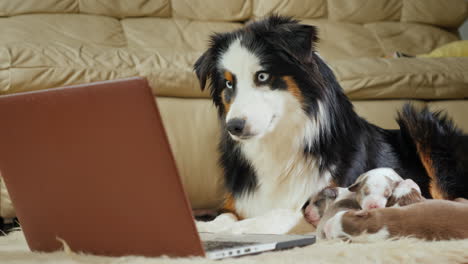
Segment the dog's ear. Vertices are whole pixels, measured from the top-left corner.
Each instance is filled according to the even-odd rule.
[[[314,26],[295,23],[288,23],[282,25],[278,27],[277,31],[279,34],[280,38],[275,41],[277,45],[278,45],[292,55],[296,59],[300,61],[304,61],[308,63],[312,62],[313,57],[313,53],[315,49],[315,45],[318,41],[317,32],[317,28]]]
[[[194,69],[199,80],[201,90],[203,91],[205,89],[206,83],[209,78],[211,78],[211,74],[214,66],[214,57],[213,59],[211,48],[204,53],[198,59],[194,65]]]

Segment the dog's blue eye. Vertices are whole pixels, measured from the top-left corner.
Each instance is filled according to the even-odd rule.
[[[260,72],[259,74],[258,72],[257,78],[259,82],[265,82],[269,79],[270,75],[268,73],[264,72]]]
[[[226,81],[226,87],[230,89],[234,88],[233,87],[233,85],[231,81],[227,80]]]

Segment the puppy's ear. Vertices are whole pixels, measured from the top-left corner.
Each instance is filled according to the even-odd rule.
[[[356,192],[360,189],[361,183],[363,181],[356,181],[356,182],[349,186],[348,189],[351,192]]]
[[[366,173],[362,174],[357,178],[353,184],[348,187],[348,190],[352,192],[356,192],[360,189],[362,184],[361,183],[365,182],[366,178],[367,180],[368,175],[369,174]]]
[[[196,62],[194,65],[194,69],[199,80],[201,90],[203,91],[205,88],[207,80],[211,77],[211,74],[214,67],[214,59],[212,55],[211,49],[210,49],[204,53]]]
[[[404,181],[392,181],[391,184],[391,191],[393,192],[397,186],[398,187],[400,184],[401,183]]]
[[[331,199],[336,199],[336,198],[338,195],[338,189],[336,188],[331,187],[327,187],[327,188],[323,190],[323,193],[326,198]]]

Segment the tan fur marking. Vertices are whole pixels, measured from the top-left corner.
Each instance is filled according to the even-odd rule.
[[[281,78],[286,82],[287,86],[287,90],[292,94],[302,103],[303,101],[303,97],[301,92],[299,88],[296,83],[291,76],[285,76]]]
[[[223,207],[223,211],[231,213],[235,215],[239,220],[243,219],[243,217],[236,212],[235,205],[235,200],[232,194],[227,194],[225,197]]]
[[[224,78],[229,81],[232,82],[233,82],[233,76],[231,72],[227,71],[225,71],[224,74]]]
[[[430,157],[430,149],[422,150],[421,144],[417,143],[417,149],[422,162],[425,169],[428,174],[430,179],[429,190],[433,199],[446,199],[447,195],[443,192],[438,184],[438,181],[436,177],[435,170],[433,166],[432,160]]]

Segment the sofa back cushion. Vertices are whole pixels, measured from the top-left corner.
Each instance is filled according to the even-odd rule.
[[[131,17],[140,17],[144,16],[159,17],[170,17],[171,15],[170,0],[97,0],[79,0],[79,12],[83,13],[110,16],[118,18]]]
[[[428,24],[448,28],[458,28],[466,19],[468,12],[468,2],[464,0],[403,0],[403,5],[401,21],[404,22],[412,22]]]
[[[223,21],[244,21],[250,19],[252,12],[252,0],[172,0],[172,10],[174,17],[198,20]]]
[[[212,21],[246,21],[252,18],[257,18],[273,14],[287,15],[302,19],[310,19],[325,18],[335,21],[363,24],[384,21],[395,21],[421,23],[445,28],[456,29],[464,22],[468,15],[468,2],[464,0],[290,0],[286,1],[280,0],[23,0],[19,1],[5,0],[0,0],[0,16],[8,16],[37,13],[80,13],[109,16],[117,18],[134,17],[175,17],[195,20]]]
[[[74,0],[30,0],[14,1],[4,0],[0,2],[0,16],[9,16],[25,14],[36,13],[78,13],[78,1]]]
[[[253,0],[253,16],[258,18],[275,13],[288,16],[292,16],[305,19],[309,19],[326,17],[327,11],[327,0],[292,0],[288,1],[278,0]]]
[[[329,19],[337,21],[343,21],[362,24],[379,21],[398,21],[401,16],[402,0],[371,0],[373,1],[365,0],[328,0],[328,7]]]
[[[161,17],[167,17],[171,16],[170,0],[23,0],[19,1],[3,0],[0,3],[0,16],[10,16],[23,14],[44,13],[81,13],[101,15],[119,18],[128,17],[154,16]]]

